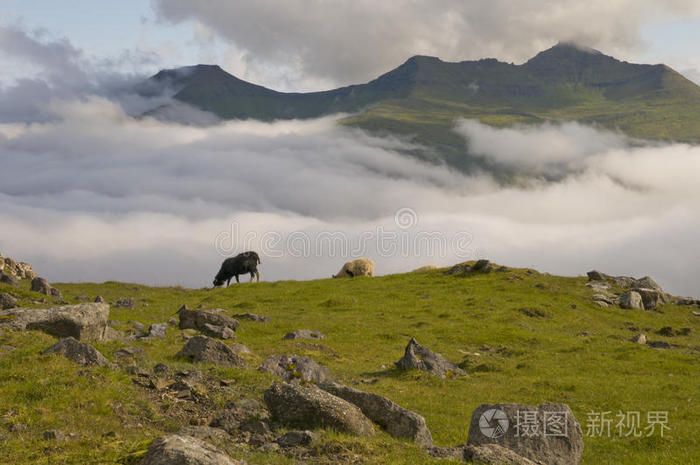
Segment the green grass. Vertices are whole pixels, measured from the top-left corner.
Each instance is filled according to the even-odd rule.
[[[327,366],[339,381],[355,386],[360,380],[377,379],[376,384],[359,384],[358,388],[384,395],[424,416],[437,445],[454,445],[466,442],[471,413],[481,403],[516,402],[536,405],[549,400],[568,403],[585,432],[588,411],[669,411],[669,430],[663,438],[585,437],[584,464],[687,464],[700,462],[698,391],[700,387],[700,323],[687,307],[663,305],[658,313],[598,307],[592,304],[585,278],[566,278],[512,269],[508,272],[463,277],[447,276],[438,271],[357,279],[247,283],[216,290],[151,287],[120,283],[56,285],[69,303],[79,295],[102,295],[110,302],[122,297],[135,297],[138,305],[134,309],[112,308],[110,319],[148,324],[167,321],[180,306],[226,309],[228,314],[251,312],[271,317],[267,323],[242,321],[236,339],[254,351],[245,370],[197,366],[217,377],[235,379],[236,395],[258,397],[275,379],[254,369],[267,355],[287,353],[307,355]],[[133,384],[129,375],[113,368],[85,369],[55,356],[40,355],[56,338],[38,332],[18,333],[0,330],[0,344],[18,347],[14,352],[0,351],[0,429],[0,463],[134,463],[153,438],[183,425],[162,406],[149,401],[148,392]],[[433,462],[416,446],[381,433],[369,440],[328,432],[315,447],[318,463],[351,462],[404,464]],[[471,376],[463,378],[439,379],[421,372],[401,372],[394,368],[410,336],[461,365]],[[182,332],[171,326],[165,339],[132,343],[146,350],[145,368],[164,362],[174,368],[194,368],[173,356],[183,345]],[[281,454],[266,454],[230,445],[227,451],[254,464],[295,462]],[[319,329],[327,338],[320,341],[282,341],[281,336],[293,329]],[[640,331],[652,340],[665,340],[678,346],[668,350],[656,350],[631,343],[629,339]],[[80,438],[62,442],[44,440],[41,433],[49,428],[77,433]],[[668,338],[652,334],[663,326],[692,328],[691,335]],[[110,359],[123,342],[94,344]],[[39,296],[24,288],[17,293],[25,305]],[[9,432],[14,422],[29,425],[25,432]],[[228,397],[212,393],[214,401],[224,406]]]

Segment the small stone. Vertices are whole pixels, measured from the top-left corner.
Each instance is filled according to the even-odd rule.
[[[633,342],[641,345],[645,345],[646,343],[646,336],[643,334],[639,334],[635,336],[630,340]]]
[[[166,323],[159,323],[157,324],[152,324],[149,328],[147,337],[152,338],[164,338],[166,335],[168,324]]]
[[[104,298],[102,296],[98,295],[94,300],[95,303],[104,303],[106,302]]]
[[[291,431],[286,433],[275,440],[275,442],[281,447],[286,448],[290,447],[307,446],[318,439],[318,435],[312,431],[306,430],[300,431]]]
[[[14,423],[10,428],[10,432],[23,432],[27,430],[28,428],[26,424],[20,423]]]
[[[295,330],[288,333],[283,337],[283,340],[308,339],[323,339],[326,337],[320,331],[310,330]]]
[[[43,436],[45,440],[61,440],[65,438],[65,436],[61,431],[57,430],[53,429],[55,430],[50,430],[44,431]]]
[[[134,298],[120,298],[114,303],[115,307],[127,308],[131,308],[135,307],[136,303],[136,302]]]

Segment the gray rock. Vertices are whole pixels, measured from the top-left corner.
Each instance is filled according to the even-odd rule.
[[[144,357],[145,353],[144,349],[137,347],[132,346],[128,346],[119,349],[114,352],[114,357],[121,359],[139,359]]]
[[[287,382],[292,383],[308,382],[317,383],[328,381],[333,381],[330,372],[327,367],[322,366],[309,357],[302,356],[298,356],[294,354],[287,354],[278,356],[271,356],[264,360],[258,371],[266,372],[278,376]]]
[[[152,324],[149,328],[147,337],[152,338],[164,338],[166,335],[168,324],[166,323],[159,323],[157,324]]]
[[[462,445],[463,446],[444,447],[432,446],[425,449],[426,452],[429,456],[441,459],[445,459],[457,461],[460,461],[464,459],[466,446]]]
[[[671,344],[665,341],[651,341],[648,343],[649,347],[650,347],[658,349],[667,349],[671,348]]]
[[[199,329],[202,333],[208,336],[221,339],[235,339],[235,332],[230,327],[226,326],[218,326],[206,323]]]
[[[432,437],[423,417],[414,412],[401,407],[385,397],[375,394],[362,391],[333,382],[319,383],[320,388],[359,407],[363,414],[378,425],[393,437],[410,439],[422,446],[432,446]]]
[[[83,295],[77,295],[75,299],[82,302],[86,302],[90,300],[89,299],[87,296]]]
[[[219,411],[211,422],[209,426],[220,428],[232,434],[241,427],[241,425],[249,422],[252,420],[267,420],[269,416],[267,412],[262,405],[253,399],[241,399],[241,400],[227,406],[227,408]]]
[[[51,290],[52,288],[46,279],[39,277],[35,277],[31,282],[31,291],[38,292],[47,295],[51,295]]]
[[[230,347],[235,353],[242,354],[252,354],[253,352],[246,346],[242,344],[238,343],[234,343],[230,345]]]
[[[679,298],[675,303],[676,305],[683,306],[690,306],[694,305],[696,306],[700,305],[700,300],[698,299],[693,298],[689,297]]]
[[[12,308],[15,308],[17,304],[17,300],[15,297],[8,293],[0,293],[0,310],[4,310]]]
[[[472,271],[472,267],[469,265],[465,263],[461,263],[461,264],[454,265],[454,266],[444,272],[445,275],[451,275],[464,274],[468,272]]]
[[[54,430],[48,430],[43,432],[43,436],[45,440],[61,440],[65,439],[65,434],[58,430],[52,429]]]
[[[35,309],[21,307],[0,311],[0,315],[7,318],[0,318],[0,327],[5,326],[18,331],[35,330],[41,330],[57,337],[73,337],[80,340],[102,341],[104,338],[109,312],[108,304],[84,303],[82,304]]]
[[[590,281],[603,281],[610,278],[610,276],[604,273],[594,270],[587,272],[587,275]]]
[[[630,340],[633,342],[641,345],[645,345],[646,343],[646,336],[643,334],[639,334],[635,336]]]
[[[126,308],[131,308],[135,307],[136,303],[135,299],[133,298],[120,298],[114,303],[115,307]]]
[[[649,275],[644,277],[636,280],[634,284],[635,287],[640,288],[653,289],[663,293],[663,290],[660,285],[658,285]]]
[[[505,447],[495,444],[485,444],[477,446],[466,446],[464,449],[464,458],[476,465],[537,465],[537,463],[527,458],[523,457],[515,452]]]
[[[638,292],[629,290],[622,294],[619,300],[620,307],[624,309],[644,309],[642,297]]]
[[[472,414],[467,445],[472,446],[481,446],[487,444],[497,444],[513,451],[520,456],[549,465],[579,465],[583,451],[583,435],[579,424],[567,404],[555,403],[543,403],[538,407],[516,404],[481,404]]]
[[[492,264],[491,264],[489,260],[483,259],[481,259],[476,261],[474,265],[472,267],[472,271],[476,272],[489,273],[494,269]]]
[[[97,303],[104,303],[106,302],[104,298],[101,296],[99,295],[95,298],[94,302]]]
[[[72,337],[68,337],[59,341],[47,349],[43,354],[59,354],[84,366],[96,365],[97,366],[108,366],[112,364],[108,359],[93,347],[86,343],[81,343]]]
[[[222,314],[224,310],[220,309],[206,310],[191,310],[183,306],[178,311],[180,329],[194,329],[202,331],[205,325],[219,326],[230,328],[233,332],[238,328],[239,322],[233,318]]]
[[[338,431],[364,436],[370,436],[374,434],[372,422],[355,406],[346,401],[312,385],[296,385],[275,383],[264,392],[264,400],[270,411],[273,419],[285,426],[303,429],[332,428]]]
[[[12,275],[2,272],[0,272],[0,283],[3,284],[9,285],[15,287],[19,287],[20,283],[19,279]]]
[[[270,318],[265,316],[261,316],[256,314],[249,313],[246,313],[242,314],[237,314],[233,315],[234,318],[251,320],[252,321],[261,322],[265,322],[269,321]]]
[[[643,308],[646,310],[655,310],[660,304],[664,303],[665,299],[662,291],[659,291],[655,289],[647,288],[635,288],[633,292],[637,292],[641,297],[643,304]]]
[[[180,429],[177,434],[183,436],[190,436],[201,440],[208,441],[223,442],[230,441],[230,435],[222,429],[208,426],[185,426]]]
[[[321,332],[313,330],[295,330],[288,333],[283,337],[284,340],[307,339],[323,339],[326,337]]]
[[[307,446],[318,439],[318,435],[312,431],[304,430],[299,431],[291,431],[286,433],[275,440],[276,443],[281,447],[285,448],[303,446]]]
[[[406,346],[404,357],[394,364],[400,368],[406,370],[416,369],[430,372],[437,376],[444,378],[448,376],[461,376],[467,374],[456,365],[440,355],[421,345],[413,337]]]
[[[169,318],[167,323],[172,326],[177,326],[178,322],[176,319],[171,317],[172,318]]]
[[[602,294],[598,293],[600,294],[595,294],[592,296],[592,300],[595,301],[599,301],[604,303],[608,305],[613,305],[614,303],[614,299],[611,295]]]
[[[149,447],[147,453],[139,463],[139,465],[242,465],[242,462],[234,460],[229,457],[223,452],[212,445],[192,436],[170,435],[155,440]]]
[[[205,336],[195,336],[188,340],[184,347],[175,356],[185,358],[192,362],[210,363],[220,365],[236,367],[245,367],[245,360],[232,351],[231,348],[222,342]]]
[[[50,291],[50,295],[55,298],[59,300],[62,300],[63,298],[61,291],[56,288],[52,287],[51,287]]]

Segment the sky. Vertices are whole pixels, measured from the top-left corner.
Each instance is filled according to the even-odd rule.
[[[50,2],[5,0],[0,5],[0,175],[0,254],[32,263],[38,272],[52,281],[122,281],[199,287],[209,285],[224,257],[249,248],[261,251],[263,280],[325,278],[337,272],[346,259],[367,255],[376,261],[378,275],[406,271],[432,262],[444,267],[467,259],[487,258],[502,264],[576,276],[595,268],[613,275],[651,276],[672,293],[700,296],[698,254],[700,147],[683,144],[641,144],[617,133],[575,123],[497,129],[469,120],[456,121],[454,131],[491,164],[528,176],[519,185],[503,186],[486,173],[466,174],[406,157],[399,152],[414,148],[411,139],[375,136],[337,124],[344,114],[303,121],[225,121],[185,105],[175,106],[179,123],[132,117],[169,101],[167,96],[147,99],[133,94],[131,87],[160,68],[214,62],[236,75],[280,90],[315,90],[369,80],[416,54],[431,54],[451,61],[491,56],[518,63],[560,40],[574,40],[631,62],[665,62],[692,78],[700,67],[700,6],[697,1],[612,0],[585,2],[568,0],[476,1],[397,1],[384,5],[362,0],[352,2],[299,0],[242,2],[217,0],[124,1],[115,6],[89,1]]]

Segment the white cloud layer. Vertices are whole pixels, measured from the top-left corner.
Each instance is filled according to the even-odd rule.
[[[252,247],[265,252],[261,269],[264,280],[330,277],[346,259],[318,243],[324,232],[346,233],[349,253],[364,243],[362,253],[375,259],[380,274],[409,270],[427,263],[447,265],[469,258],[486,257],[506,265],[535,267],[545,271],[576,275],[595,268],[614,274],[651,275],[673,293],[700,295],[697,232],[700,228],[700,188],[694,176],[700,171],[700,147],[677,145],[631,148],[623,138],[577,125],[496,130],[473,122],[461,122],[459,129],[483,154],[501,165],[538,174],[556,171],[558,181],[533,180],[509,187],[499,186],[487,176],[467,176],[440,166],[424,164],[396,153],[407,142],[373,137],[336,125],[336,117],[271,123],[230,121],[203,128],[128,117],[120,105],[99,96],[78,100],[55,100],[47,107],[51,117],[43,123],[0,123],[0,252],[33,263],[40,273],[55,281],[116,280],[161,284],[209,285],[222,259],[218,251]],[[381,252],[386,245],[375,243],[381,228],[394,235],[393,244],[413,244],[422,233],[435,232],[446,238],[445,249],[430,256],[424,246]],[[395,224],[395,211],[406,206],[417,212],[416,223],[403,230]],[[289,239],[309,237],[311,249]]]
[[[492,57],[520,63],[560,40],[573,40],[622,58],[627,58],[644,48],[639,31],[648,21],[668,19],[689,15],[700,15],[700,4],[695,0],[596,0],[584,2],[577,0],[499,0],[479,1],[445,0],[440,2],[405,0],[386,2],[359,0],[348,2],[308,0],[265,0],[249,1],[213,0],[205,2],[190,0],[154,0],[155,8],[163,19],[176,23],[191,20],[199,23],[199,30],[211,30],[230,44],[230,63],[223,64],[243,78],[269,85],[285,81],[293,88],[318,90],[320,85],[352,84],[369,80],[394,67],[410,56],[417,54],[431,55],[454,61]]]

